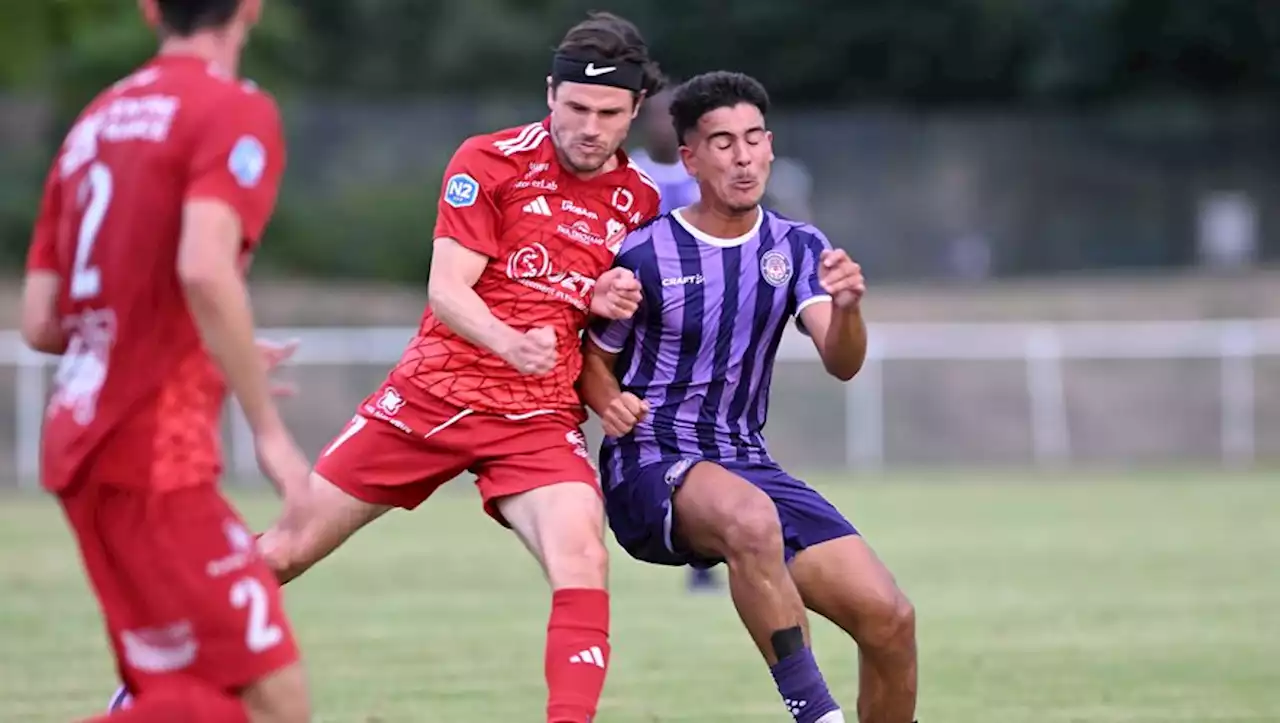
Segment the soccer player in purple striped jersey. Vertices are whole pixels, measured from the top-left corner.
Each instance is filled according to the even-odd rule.
[[[810,650],[806,608],[835,622],[855,639],[861,656],[858,719],[862,723],[911,723],[915,711],[917,676],[914,610],[892,576],[848,520],[816,491],[788,474],[770,457],[762,434],[776,349],[791,318],[811,337],[829,374],[845,382],[858,372],[866,356],[866,331],[859,307],[865,287],[860,268],[813,227],[781,217],[760,207],[773,157],[770,132],[764,126],[769,96],[758,82],[740,73],[714,72],[695,77],[675,90],[671,113],[685,163],[700,185],[700,200],[633,232],[625,241],[615,263],[631,270],[641,282],[645,299],[631,319],[592,327],[579,388],[585,402],[601,417],[606,435],[600,457],[609,523],[623,549],[644,562],[672,565],[727,565],[730,591],[741,619],[769,665],[779,692],[797,723],[844,723],[844,714],[832,696]]]

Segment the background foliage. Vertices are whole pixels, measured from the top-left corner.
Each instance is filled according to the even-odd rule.
[[[735,68],[759,76],[784,108],[892,108],[926,114],[979,108],[1031,112],[1146,106],[1183,108],[1232,102],[1274,107],[1280,85],[1280,3],[1251,0],[974,0],[815,0],[781,3],[770,0],[616,0],[604,4],[569,0],[268,0],[266,18],[250,48],[244,72],[274,92],[286,107],[322,99],[375,104],[455,97],[515,98],[535,111],[550,49],[567,27],[591,7],[603,6],[638,22],[667,71],[677,77],[713,68]],[[21,259],[43,168],[75,113],[94,93],[145,60],[156,42],[132,4],[110,0],[49,0],[5,3],[0,15],[0,88],[7,97],[37,98],[47,106],[40,146],[7,151],[0,186],[0,262]],[[432,214],[429,199],[445,159],[436,153],[411,177],[397,176],[335,191],[291,180],[266,254],[269,265],[316,274],[417,278]],[[382,239],[375,253],[351,251],[361,238]],[[293,123],[290,136],[307,131]]]

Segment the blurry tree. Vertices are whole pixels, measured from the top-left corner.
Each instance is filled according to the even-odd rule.
[[[679,78],[714,68],[738,69],[760,77],[778,102],[812,107],[880,104],[934,108],[967,104],[1052,106],[1125,102],[1136,99],[1186,105],[1229,97],[1274,104],[1280,84],[1280,2],[1269,0],[812,0],[791,3],[772,0],[494,0],[268,0],[264,20],[249,47],[244,72],[286,101],[295,93],[395,101],[444,93],[514,96],[536,102],[552,51],[563,32],[592,8],[612,10],[637,22],[667,72]],[[42,0],[0,2],[0,90],[44,94],[52,104],[46,147],[6,157],[0,187],[0,261],[21,256],[44,166],[75,114],[97,92],[147,59],[157,42],[138,16],[135,2],[114,0]],[[340,189],[342,196],[317,201],[293,192],[282,200],[278,237],[264,261],[308,270],[418,277],[419,271],[396,261],[422,247],[419,230],[432,212],[418,207],[419,196],[380,186],[375,190]],[[386,258],[352,257],[346,246],[349,235],[376,235],[397,252]],[[423,168],[424,178],[440,170]]]
[[[591,8],[604,7],[634,20],[643,30],[662,64],[678,76],[713,68],[735,68],[763,79],[779,101],[821,105],[859,101],[923,104],[1100,101],[1124,94],[1197,95],[1271,95],[1280,79],[1280,3],[1239,0],[1188,2],[1177,0],[953,0],[857,2],[832,0],[780,3],[769,0],[613,0],[471,0],[463,4],[431,0],[292,0],[305,26],[316,62],[310,82],[336,90],[372,94],[451,90],[528,92],[528,83],[546,73],[550,51],[562,32]]]

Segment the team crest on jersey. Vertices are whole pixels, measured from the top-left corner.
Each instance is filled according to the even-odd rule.
[[[254,136],[246,135],[239,138],[231,151],[228,161],[228,169],[239,185],[244,188],[256,187],[261,180],[266,168],[266,151],[262,143]]]
[[[791,260],[783,253],[774,249],[762,255],[760,268],[764,280],[772,286],[779,287],[785,284],[791,279],[793,272]]]
[[[377,402],[377,406],[380,411],[389,416],[393,416],[397,414],[404,405],[405,401],[402,395],[393,387],[387,387]]]
[[[579,430],[574,430],[566,433],[565,438],[574,451],[576,455],[588,461],[594,470],[595,466],[591,459],[585,437]]]
[[[450,177],[447,182],[444,197],[445,202],[455,208],[462,208],[472,206],[477,200],[479,188],[478,182],[468,174],[459,173]]]

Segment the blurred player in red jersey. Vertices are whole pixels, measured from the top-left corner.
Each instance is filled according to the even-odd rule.
[[[121,676],[136,698],[130,707],[93,720],[115,723],[302,723],[310,718],[305,676],[274,576],[258,555],[251,535],[220,492],[219,416],[228,385],[243,407],[253,431],[261,468],[291,501],[304,491],[310,466],[279,417],[269,389],[268,370],[286,354],[258,348],[243,272],[273,210],[285,162],[281,122],[273,99],[235,78],[241,48],[260,11],[260,0],[143,0],[144,14],[164,38],[158,57],[102,93],[83,111],[62,146],[49,173],[29,256],[22,311],[22,335],[34,349],[62,356],[43,431],[42,482],[56,495],[76,536],[88,575],[100,602]]]
[[[629,271],[609,272],[616,249],[627,232],[658,214],[658,188],[620,149],[644,96],[660,89],[661,77],[638,30],[626,20],[600,12],[571,29],[558,48],[548,82],[549,117],[541,122],[470,138],[461,145],[446,170],[435,233],[428,306],[418,332],[383,385],[365,400],[346,429],[323,451],[312,476],[306,514],[285,518],[261,538],[262,548],[287,581],[334,550],[356,530],[393,508],[415,508],[445,482],[468,470],[475,473],[486,511],[517,534],[541,565],[553,591],[545,661],[548,689],[547,722],[584,723],[594,717],[609,661],[609,606],[600,486],[579,426],[586,416],[574,386],[582,366],[580,336],[589,315],[628,318],[640,300],[640,287]]]

